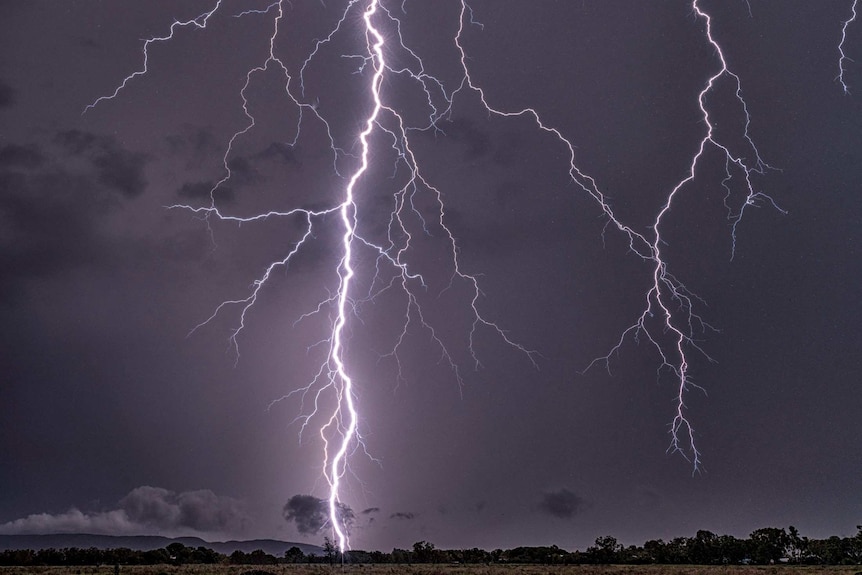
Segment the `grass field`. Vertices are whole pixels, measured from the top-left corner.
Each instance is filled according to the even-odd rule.
[[[265,572],[277,575],[323,575],[333,573],[344,573],[354,575],[595,575],[755,575],[862,575],[862,566],[720,566],[620,565],[543,566],[539,565],[350,565],[331,567],[327,565],[285,565],[256,567],[252,566],[192,565],[185,566],[156,565],[152,566],[123,566],[120,570],[120,575],[244,575],[261,575]],[[85,567],[0,567],[0,575],[114,575],[114,566]]]

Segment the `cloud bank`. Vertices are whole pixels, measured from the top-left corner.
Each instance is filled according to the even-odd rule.
[[[140,486],[120,500],[116,509],[97,512],[84,512],[74,507],[61,514],[40,513],[0,524],[0,534],[88,533],[114,535],[152,534],[169,535],[214,534],[238,533],[243,531],[249,521],[240,500],[218,495],[207,489],[182,492],[178,493],[158,487]]]

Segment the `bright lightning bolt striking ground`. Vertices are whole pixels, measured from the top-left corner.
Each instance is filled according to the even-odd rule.
[[[736,229],[748,208],[765,204],[780,210],[771,197],[757,190],[751,176],[769,170],[749,133],[750,118],[740,79],[731,69],[713,32],[711,17],[696,0],[689,5],[714,53],[716,68],[697,96],[704,134],[692,153],[688,171],[667,193],[648,230],[638,230],[621,220],[597,181],[576,165],[574,144],[558,128],[548,125],[536,108],[502,110],[471,76],[469,57],[462,40],[468,28],[482,29],[468,4],[456,1],[460,16],[452,45],[460,60],[461,78],[452,87],[428,73],[422,58],[402,36],[401,21],[408,17],[403,3],[387,3],[382,0],[350,0],[327,35],[316,41],[299,69],[291,71],[276,51],[288,2],[280,0],[260,9],[238,10],[228,16],[250,18],[272,17],[269,51],[262,63],[248,71],[239,93],[246,122],[225,144],[222,178],[212,187],[209,206],[174,205],[170,208],[187,210],[210,221],[249,223],[275,218],[303,220],[302,234],[282,258],[271,262],[254,282],[248,296],[223,302],[195,330],[231,308],[238,309],[238,320],[229,338],[236,351],[246,318],[275,270],[287,267],[315,236],[316,230],[335,221],[340,236],[335,289],[307,315],[330,314],[329,330],[322,339],[328,351],[311,383],[295,392],[313,403],[311,412],[301,416],[303,431],[317,420],[324,449],[322,472],[328,484],[329,524],[341,549],[349,548],[348,525],[342,514],[343,484],[351,453],[362,446],[356,388],[345,350],[349,322],[355,317],[357,303],[397,289],[405,295],[404,322],[388,355],[400,365],[399,352],[411,325],[422,326],[461,385],[462,377],[458,364],[435,324],[425,315],[416,294],[426,286],[411,258],[414,237],[434,230],[442,235],[450,259],[451,283],[469,292],[469,353],[476,367],[481,361],[473,345],[482,330],[490,332],[535,364],[537,353],[515,340],[482,310],[482,294],[477,276],[465,271],[459,259],[459,245],[448,224],[443,191],[424,173],[409,136],[414,132],[441,130],[440,121],[450,117],[457,98],[476,97],[491,116],[530,118],[540,130],[552,135],[565,153],[570,180],[593,200],[610,227],[625,237],[632,252],[649,266],[652,280],[643,293],[643,309],[607,354],[589,365],[604,364],[607,368],[626,340],[644,338],[659,356],[659,374],[670,373],[675,381],[675,409],[670,428],[670,449],[685,456],[697,471],[702,464],[694,429],[687,416],[686,395],[694,386],[690,369],[692,352],[704,353],[696,341],[696,332],[711,329],[694,310],[697,298],[671,271],[663,251],[665,222],[674,208],[678,196],[692,187],[703,158],[710,153],[723,159],[732,258],[736,248]],[[322,126],[329,140],[333,172],[346,182],[335,199],[320,209],[296,208],[244,216],[233,214],[216,201],[216,192],[233,177],[230,160],[236,144],[258,126],[246,93],[256,76],[272,70],[283,76],[285,96],[298,111],[295,131],[286,141],[295,146],[306,121]],[[358,61],[356,72],[364,81],[370,108],[358,121],[350,145],[341,145],[327,112],[306,97],[305,73],[314,66],[323,49],[348,28],[358,26],[365,41],[359,52],[341,56]],[[363,182],[375,160],[374,141],[385,140],[396,157],[395,168],[407,171],[403,183],[393,185],[385,242],[374,241],[362,234],[358,226],[365,209]],[[148,73],[150,47],[170,41],[185,28],[205,29],[212,20],[228,10],[227,2],[220,0],[210,10],[190,20],[173,22],[169,34],[144,41],[142,69],[127,76],[110,95],[102,96],[86,107],[85,112],[105,101],[119,97],[132,81]],[[401,107],[382,88],[387,78],[406,78],[421,90],[427,115],[419,125],[410,125]],[[718,135],[708,101],[720,84],[730,84],[738,122],[732,142]],[[356,285],[358,252],[372,254],[374,279],[362,292]],[[420,195],[434,207],[434,221],[426,219],[415,204]],[[852,17],[844,25],[842,41]],[[389,61],[409,62],[396,66]]]

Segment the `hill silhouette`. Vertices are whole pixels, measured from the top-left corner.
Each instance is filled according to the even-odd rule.
[[[119,536],[75,533],[71,534],[7,535],[0,535],[0,552],[8,550],[29,549],[36,551],[43,549],[86,548],[108,549],[125,548],[142,551],[164,548],[175,542],[194,548],[202,546],[222,554],[229,555],[237,550],[247,553],[260,549],[266,553],[281,558],[285,551],[295,546],[301,549],[303,553],[321,555],[323,551],[322,547],[316,545],[268,539],[238,540],[219,542],[212,542],[196,537],[182,537],[174,538],[147,535],[133,536]]]

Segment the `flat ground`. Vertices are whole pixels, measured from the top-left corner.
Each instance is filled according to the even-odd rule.
[[[327,565],[299,565],[259,566],[194,565],[184,566],[156,565],[152,566],[121,566],[120,575],[244,575],[261,575],[265,572],[277,575],[324,575],[340,573],[351,575],[638,575],[814,575],[818,574],[835,575],[862,575],[862,566],[821,567],[817,566],[735,566],[723,567],[647,565],[641,566],[620,565],[598,566],[589,565],[577,566],[508,565],[351,565],[331,567]],[[115,575],[113,566],[77,567],[0,567],[0,575]]]

